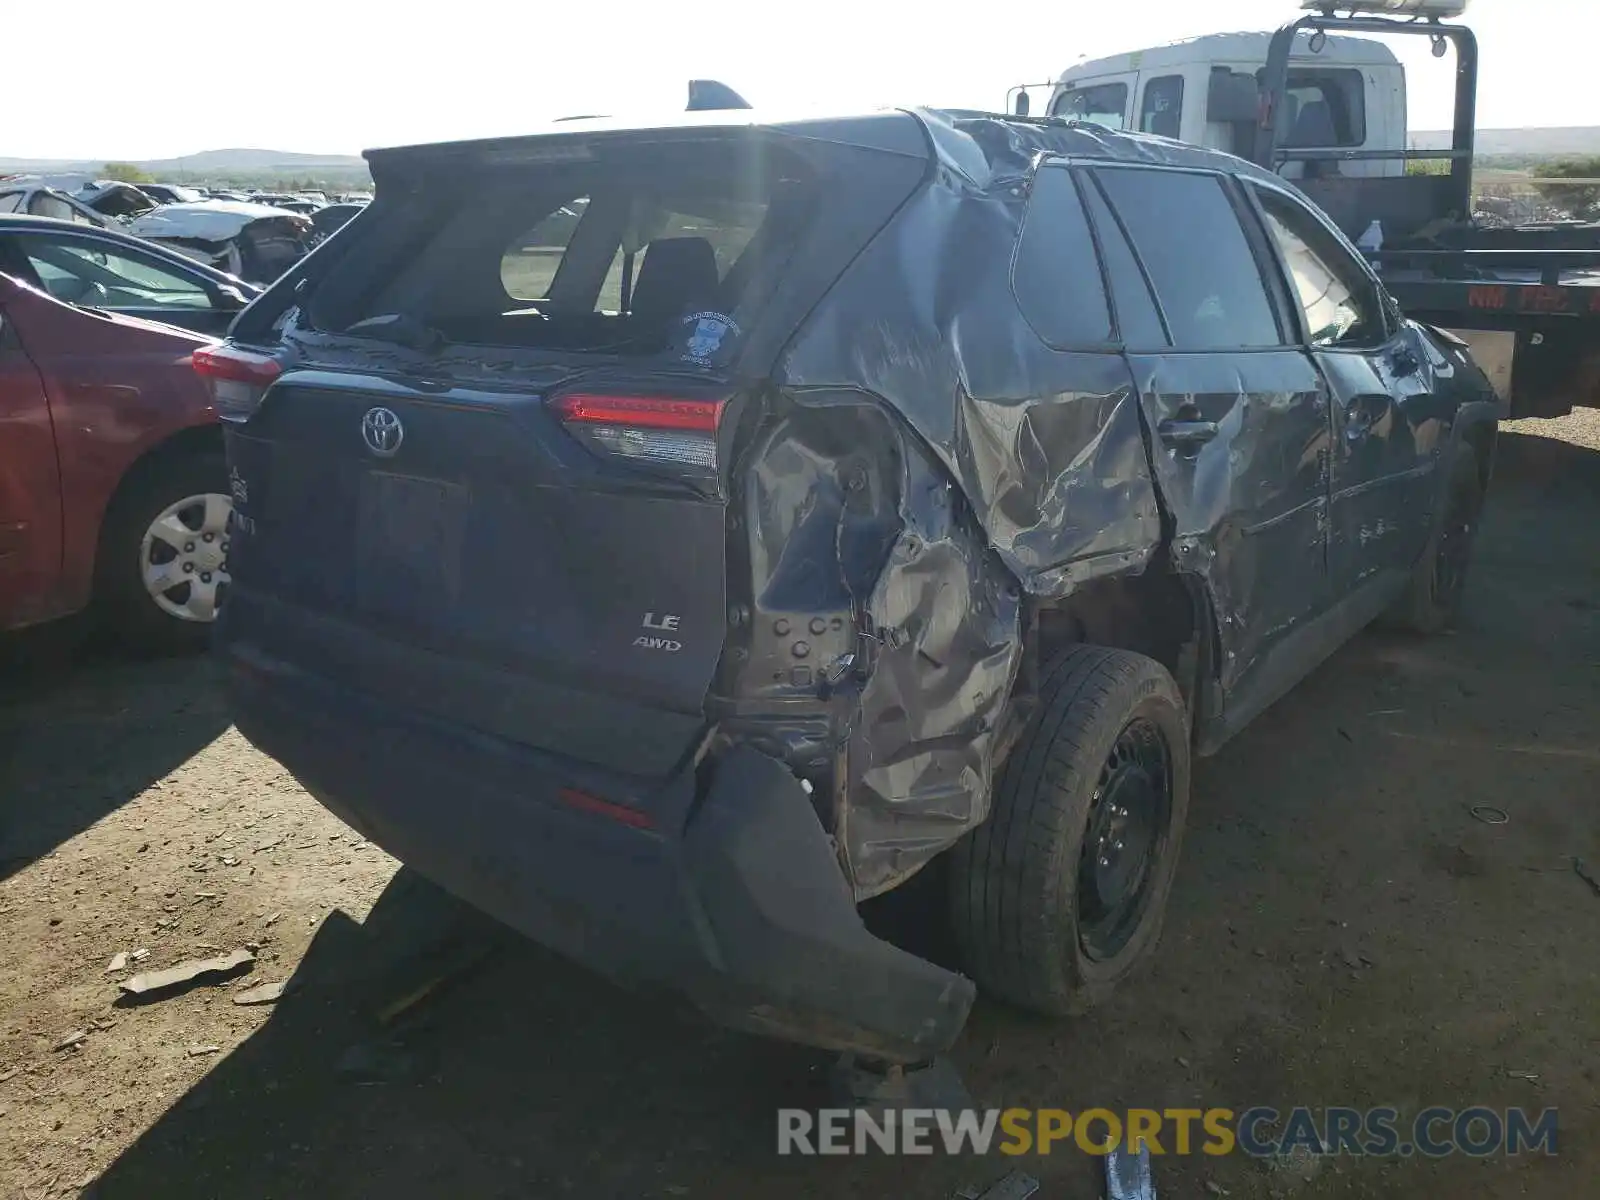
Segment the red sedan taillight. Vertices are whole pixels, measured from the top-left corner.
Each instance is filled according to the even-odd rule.
[[[715,474],[718,466],[718,434],[727,401],[585,393],[570,393],[553,398],[548,406],[570,432],[592,449],[605,455],[644,464],[678,468],[693,473]]]
[[[243,421],[253,414],[271,384],[282,374],[283,364],[273,356],[247,351],[225,344],[195,350],[191,357],[191,366],[210,386],[219,418],[234,421]]]

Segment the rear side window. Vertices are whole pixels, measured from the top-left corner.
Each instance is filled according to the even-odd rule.
[[[758,282],[780,268],[796,248],[808,220],[815,187],[802,161],[770,144],[732,139],[684,144],[663,143],[614,149],[576,160],[482,169],[440,182],[396,221],[409,223],[406,247],[388,243],[363,294],[311,307],[314,325],[341,330],[363,319],[400,314],[435,330],[453,342],[646,355],[664,349],[687,317],[700,312],[720,313],[742,326]]]
[[[1072,173],[1064,166],[1045,165],[1035,173],[1013,272],[1013,290],[1024,317],[1044,342],[1055,348],[1091,347],[1107,344],[1112,338],[1111,321],[1093,240]]]
[[[1261,271],[1222,181],[1219,176],[1163,170],[1111,168],[1096,172],[1150,278],[1176,349],[1196,351],[1279,346],[1283,340]]]
[[[1085,181],[1084,193],[1088,210],[1097,235],[1111,292],[1120,339],[1131,351],[1167,349],[1170,344],[1143,270],[1099,187],[1090,179]]]
[[[1139,127],[1140,131],[1174,139],[1180,138],[1182,108],[1185,82],[1180,74],[1151,79],[1145,86],[1141,106]]]
[[[1125,129],[1129,94],[1128,85],[1121,83],[1104,84],[1069,88],[1056,98],[1051,115],[1073,120],[1096,124],[1115,130]]]

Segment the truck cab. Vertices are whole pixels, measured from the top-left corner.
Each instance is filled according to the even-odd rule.
[[[1410,317],[1448,332],[1469,345],[1513,417],[1562,415],[1576,404],[1600,407],[1600,225],[1574,221],[1497,228],[1475,219],[1473,188],[1479,48],[1473,30],[1458,22],[1469,0],[1302,0],[1302,14],[1273,33],[1221,33],[1076,64],[1050,83],[1046,121],[1062,120],[1151,134],[1229,152],[1293,181],[1382,272],[1387,289]],[[1437,59],[1454,59],[1455,96],[1453,130],[1448,145],[1416,149],[1408,144],[1406,70],[1381,36],[1426,36]],[[1013,89],[1015,115],[1029,116],[1031,84]]]
[[[1262,89],[1273,40],[1272,34],[1244,32],[1215,34],[1075,65],[1060,76],[1050,96],[1048,114],[1054,116],[1159,135],[1248,158],[1254,157],[1257,130],[1264,116]],[[1294,44],[1284,96],[1287,148],[1336,154],[1405,151],[1407,134],[1406,71],[1391,49],[1379,41],[1349,36],[1329,36],[1315,53],[1304,39]],[[1296,179],[1336,172],[1352,178],[1403,175],[1401,159],[1368,159],[1295,161],[1282,173]]]

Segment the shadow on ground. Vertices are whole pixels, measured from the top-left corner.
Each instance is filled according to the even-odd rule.
[[[108,1171],[89,1194],[102,1198],[368,1195],[490,1197],[707,1195],[708,1178],[766,1196],[786,1170],[773,1153],[776,1106],[824,1104],[824,1055],[715,1030],[664,998],[621,991],[510,935],[402,870],[362,926],[335,912],[324,924],[272,1019],[200,1083]],[[442,977],[440,989],[385,1026],[378,1015]],[[890,1175],[879,1169],[865,1195],[888,1195]],[[967,1166],[963,1177],[984,1179],[995,1172]]]
[[[136,659],[76,621],[67,621],[0,637],[0,880],[44,855],[140,793],[218,737],[230,724],[207,657],[189,657],[154,661]]]

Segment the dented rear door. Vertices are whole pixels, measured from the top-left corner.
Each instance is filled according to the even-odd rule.
[[[1296,347],[1281,298],[1262,271],[1262,248],[1241,223],[1241,199],[1222,175],[1110,167],[1095,171],[1100,193],[1090,204],[1110,263],[1123,258],[1130,266],[1113,272],[1122,293],[1138,291],[1147,283],[1158,313],[1145,338],[1166,341],[1166,347],[1141,346],[1130,332],[1128,356],[1151,434],[1156,482],[1174,525],[1175,561],[1205,578],[1217,615],[1223,691],[1232,692],[1269,666],[1276,652],[1331,603],[1327,554],[1330,416],[1326,383],[1307,353]],[[1169,219],[1174,210],[1190,214],[1181,227]]]

